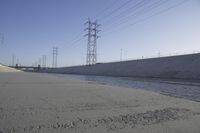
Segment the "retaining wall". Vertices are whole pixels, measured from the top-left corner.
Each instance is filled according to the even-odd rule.
[[[177,79],[191,79],[200,80],[200,54],[192,54],[188,55],[184,55],[167,57],[154,58],[148,59],[135,60],[119,62],[107,63],[98,64],[90,66],[81,66],[67,67],[52,69],[47,70],[46,72],[63,73],[72,74],[91,75],[112,76],[134,77],[151,78],[163,78],[172,79],[170,78]]]

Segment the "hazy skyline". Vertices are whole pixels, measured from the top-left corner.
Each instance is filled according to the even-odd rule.
[[[97,40],[98,54],[98,62],[119,61],[120,59],[120,52],[122,48],[122,60],[132,59],[144,56],[145,57],[154,55],[157,56],[159,51],[163,55],[196,51],[200,51],[200,0],[114,0],[16,0],[0,0],[0,33],[4,33],[4,44],[0,46],[0,62],[8,64],[12,64],[12,55],[14,54],[19,60],[21,64],[27,65],[31,65],[37,61],[45,54],[47,57],[47,64],[51,66],[52,62],[52,49],[54,46],[58,47],[58,66],[83,65],[86,61],[86,54],[87,38],[83,38],[85,25],[84,24],[89,16],[93,20],[98,20],[99,24],[102,24],[100,35],[102,37]],[[76,43],[73,42],[80,39],[82,39]]]

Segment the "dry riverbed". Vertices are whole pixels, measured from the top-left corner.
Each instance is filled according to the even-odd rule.
[[[24,133],[33,133],[37,132],[42,133],[46,132],[57,133],[95,133],[112,133],[116,132],[123,133],[190,133],[200,133],[200,103],[183,99],[180,99],[162,95],[153,92],[141,90],[135,90],[127,88],[109,86],[87,81],[73,80],[66,79],[46,74],[27,73],[21,72],[16,73],[10,72],[5,73],[0,73],[0,133]]]

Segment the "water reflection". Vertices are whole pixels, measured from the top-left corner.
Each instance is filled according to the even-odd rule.
[[[167,95],[189,99],[195,101],[199,101],[200,103],[200,82],[176,81],[163,80],[155,79],[144,79],[120,77],[112,77],[98,76],[78,75],[72,75],[62,74],[64,75],[59,74],[55,74],[55,75],[63,78],[72,79],[77,79],[81,80],[97,82],[97,83],[110,85],[114,86],[118,86],[131,88],[136,89],[142,89],[157,92],[162,94]]]

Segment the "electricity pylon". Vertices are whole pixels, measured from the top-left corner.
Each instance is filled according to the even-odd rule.
[[[100,25],[98,24],[97,20],[94,22],[92,22],[88,17],[88,21],[84,24],[87,25],[87,28],[84,30],[88,32],[86,33],[88,34],[84,35],[88,37],[87,50],[86,59],[86,63],[87,65],[91,65],[96,64],[97,60],[97,40],[99,37],[98,35],[99,31],[98,29]]]

